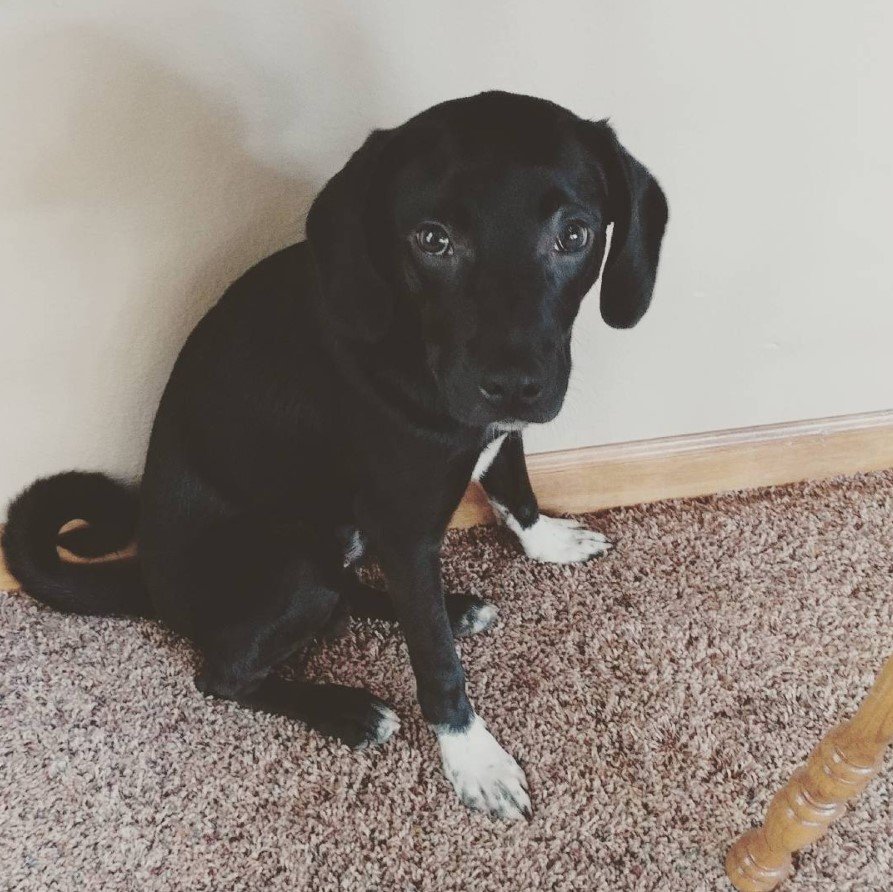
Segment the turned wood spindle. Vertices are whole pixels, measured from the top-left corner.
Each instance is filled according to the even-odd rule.
[[[887,746],[893,741],[893,656],[884,666],[874,685],[854,717],[831,730],[814,749],[805,765],[797,769],[787,784],[772,799],[762,826],[746,832],[730,848],[726,861],[726,872],[733,885],[741,892],[769,892],[790,875],[792,868],[792,853],[822,837],[832,823],[846,811],[846,802],[861,792],[880,769]]]

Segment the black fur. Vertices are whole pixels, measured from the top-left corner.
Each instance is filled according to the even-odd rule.
[[[440,542],[482,447],[498,426],[550,420],[561,408],[570,369],[570,331],[581,301],[599,275],[609,222],[616,224],[601,295],[603,317],[618,328],[635,324],[650,303],[667,209],[656,180],[622,147],[607,124],[586,122],[550,102],[502,93],[490,93],[438,105],[392,131],[376,131],[320,193],[308,216],[308,241],[279,251],[243,275],[198,325],[179,356],[157,413],[140,492],[138,517],[139,575],[131,568],[62,566],[56,555],[57,530],[67,519],[83,518],[101,532],[86,550],[125,541],[137,517],[132,493],[98,475],[67,474],[39,482],[12,503],[4,543],[11,568],[34,597],[74,613],[149,613],[196,642],[205,660],[197,681],[203,691],[299,719],[355,745],[375,740],[384,704],[366,692],[278,679],[271,670],[349,612],[398,619],[404,629],[424,717],[433,725],[464,729],[473,716],[453,638],[482,604],[474,599],[445,602],[440,579]],[[509,436],[483,483],[525,526],[537,520],[537,508],[525,470],[521,434]],[[343,542],[358,528],[387,577],[388,596],[363,588],[343,562]],[[438,257],[422,249],[422,225],[438,224],[451,249]],[[558,249],[573,228],[588,247],[576,253]]]
[[[100,566],[62,562],[56,548],[60,528],[73,519],[88,521],[90,537],[73,535],[64,543],[83,556],[110,553],[127,545],[134,538],[137,516],[137,497],[133,490],[100,474],[69,472],[36,481],[10,505],[1,544],[9,569],[16,578],[25,582],[32,596],[61,611],[83,614],[151,615],[152,608],[136,562],[120,562]]]
[[[512,432],[507,435],[492,463],[482,476],[480,482],[490,498],[511,514],[523,528],[530,528],[539,518],[538,505],[528,477],[524,455],[522,438],[520,432]]]

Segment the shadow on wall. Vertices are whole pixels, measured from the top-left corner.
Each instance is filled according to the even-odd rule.
[[[109,442],[59,461],[54,454],[42,457],[40,473],[86,461],[101,467],[110,455],[122,472],[122,452],[131,453],[132,471],[140,469],[154,409],[176,353],[197,320],[234,278],[260,258],[301,237],[305,213],[320,184],[263,163],[246,151],[246,124],[236,103],[202,89],[118,37],[80,28],[50,33],[0,49],[0,79],[9,89],[7,120],[18,123],[0,148],[0,193],[3,214],[22,240],[8,284],[28,294],[30,307],[8,303],[4,312],[20,334],[21,356],[7,356],[10,376],[29,392],[30,401],[45,400],[38,410],[47,413],[55,401],[78,404],[43,423],[64,424],[69,441],[108,437]],[[34,347],[50,342],[56,381],[38,382],[33,371]],[[50,434],[25,425],[22,460],[35,445],[27,439]],[[245,73],[261,91],[266,86],[262,71]],[[24,375],[17,360],[32,358],[32,371]],[[22,395],[18,414],[28,416],[28,401]],[[295,109],[287,128],[294,134],[299,111]],[[235,77],[246,60],[234,59]]]

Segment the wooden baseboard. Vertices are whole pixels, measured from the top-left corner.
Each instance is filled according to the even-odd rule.
[[[0,552],[0,591],[14,591],[19,589],[19,584],[9,572],[5,565],[3,558],[2,552]]]
[[[552,513],[578,513],[673,498],[701,496],[728,491],[832,477],[837,475],[893,468],[893,410],[804,421],[537,454],[527,457],[530,476],[542,510]],[[452,521],[454,527],[467,527],[495,520],[480,486],[472,483]]]
[[[551,513],[579,513],[670,498],[693,497],[735,490],[893,468],[893,410],[846,416],[537,454],[527,457],[530,476],[542,509]],[[455,527],[467,527],[495,520],[480,486],[471,484],[451,523]],[[0,553],[0,589],[14,589],[19,586],[6,570]],[[66,559],[76,560],[72,554],[62,553]]]

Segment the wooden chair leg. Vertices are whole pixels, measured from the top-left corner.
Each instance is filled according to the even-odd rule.
[[[838,725],[821,740],[804,766],[800,767],[770,802],[763,825],[744,833],[730,849],[726,861],[727,876],[739,892],[769,892],[790,875],[792,868],[791,854],[822,837],[832,823],[845,812],[847,801],[860,793],[881,768],[887,746],[893,741],[893,656],[884,666],[874,685],[852,720]]]

